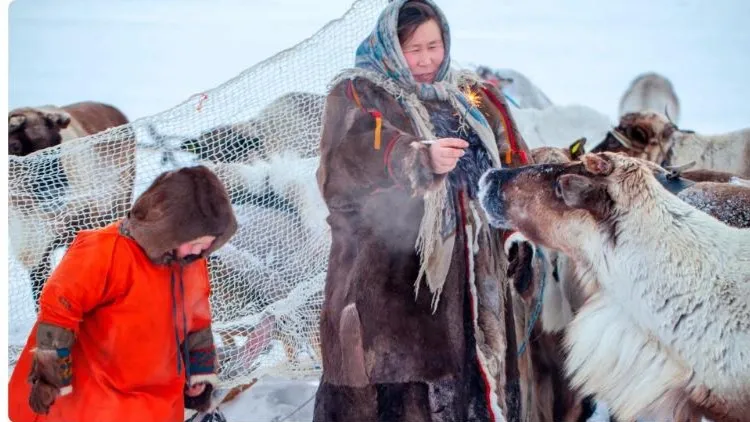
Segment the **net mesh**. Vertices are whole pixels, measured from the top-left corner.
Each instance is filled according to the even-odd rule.
[[[70,140],[24,157],[9,157],[9,291],[10,367],[15,363],[35,320],[37,293],[78,230],[102,227],[124,216],[135,198],[146,189],[158,174],[171,169],[202,163],[212,168],[228,187],[240,227],[233,239],[209,259],[212,290],[213,327],[221,361],[223,387],[232,387],[267,374],[293,378],[316,376],[320,369],[318,322],[330,240],[326,219],[327,211],[317,188],[315,174],[324,96],[329,82],[341,69],[352,66],[356,46],[369,32],[387,0],[357,0],[341,18],[330,22],[309,39],[256,65],[223,84],[166,111],[92,136]]]

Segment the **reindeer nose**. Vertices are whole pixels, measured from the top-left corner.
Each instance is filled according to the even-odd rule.
[[[518,175],[520,171],[517,167],[513,169],[492,169],[487,171],[479,180],[479,188],[484,191],[500,189],[506,183],[512,180]]]

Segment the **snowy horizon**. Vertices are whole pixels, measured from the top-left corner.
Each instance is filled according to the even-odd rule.
[[[107,101],[119,108],[132,120],[165,111],[204,91],[212,89],[254,65],[306,39],[331,20],[339,18],[350,6],[350,0],[332,0],[323,4],[292,0],[274,0],[254,5],[236,0],[209,2],[197,0],[180,1],[112,0],[104,3],[82,0],[68,0],[64,4],[51,0],[16,0],[9,7],[9,107],[72,103],[85,100]],[[597,3],[589,0],[561,3],[545,0],[531,2],[478,0],[469,2],[439,1],[450,23],[452,35],[452,59],[459,66],[482,64],[497,68],[513,68],[525,74],[557,104],[580,104],[594,108],[615,120],[619,99],[633,78],[642,72],[657,71],[671,79],[682,105],[682,126],[705,133],[745,128],[750,107],[742,100],[750,95],[750,85],[743,83],[750,61],[750,30],[742,19],[750,14],[750,4],[730,1],[678,0],[657,4],[643,0]],[[76,48],[66,48],[65,39]]]

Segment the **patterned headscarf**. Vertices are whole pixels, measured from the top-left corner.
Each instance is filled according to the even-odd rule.
[[[434,9],[441,29],[443,38],[445,55],[436,75],[434,82],[430,84],[417,82],[414,78],[409,68],[401,47],[397,31],[399,14],[402,7],[408,0],[396,0],[389,3],[380,15],[375,28],[371,34],[361,43],[356,51],[355,67],[374,71],[389,78],[402,88],[410,92],[415,92],[419,100],[447,100],[454,104],[461,115],[469,114],[474,122],[489,129],[489,124],[483,115],[476,107],[472,107],[468,98],[457,88],[451,67],[450,52],[450,30],[446,19],[441,10],[430,0],[419,0]]]
[[[427,111],[422,101],[448,101],[461,119],[461,125],[469,125],[478,136],[488,153],[494,167],[501,167],[495,134],[486,118],[459,88],[462,78],[477,79],[464,73],[452,71],[450,60],[450,34],[446,19],[438,7],[430,0],[419,0],[434,9],[442,31],[445,54],[433,84],[419,83],[414,79],[400,45],[397,32],[399,11],[408,0],[393,0],[382,12],[373,31],[359,46],[356,52],[355,69],[346,70],[335,79],[334,83],[344,78],[365,77],[394,95],[414,124],[418,136],[424,139],[435,139],[434,129]],[[450,267],[451,258],[456,239],[455,233],[444,236],[442,232],[444,209],[449,208],[447,188],[444,182],[440,187],[424,194],[425,205],[415,248],[420,255],[420,269],[415,284],[415,296],[418,292],[423,277],[431,291],[433,311],[437,309],[438,301]]]

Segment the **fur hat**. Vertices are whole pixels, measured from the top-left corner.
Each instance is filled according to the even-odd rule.
[[[213,172],[204,166],[195,166],[162,173],[152,184],[135,202],[123,224],[126,231],[141,246],[152,261],[161,263],[166,261],[173,251],[182,244],[203,236],[215,236],[216,240],[212,244],[201,256],[206,256],[223,246],[236,233],[237,223],[228,194],[223,184]]]

